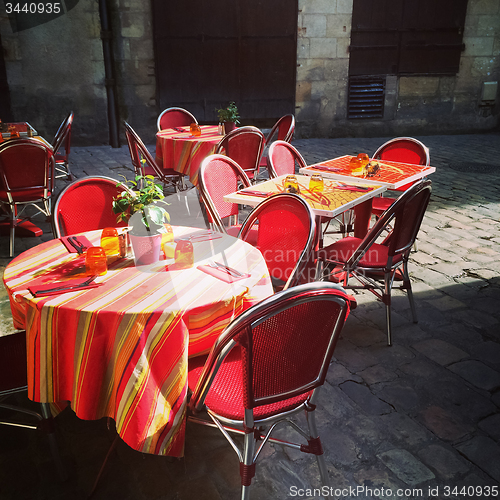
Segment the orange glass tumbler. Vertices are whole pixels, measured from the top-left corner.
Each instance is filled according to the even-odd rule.
[[[192,122],[190,126],[190,131],[192,136],[200,136],[201,134],[201,130],[200,126],[196,123]]]
[[[106,255],[102,247],[89,247],[86,252],[86,258],[85,262],[86,270],[86,274],[90,276],[95,275],[101,276],[106,274],[107,270],[107,264]]]
[[[101,246],[105,252],[106,256],[120,256],[120,243],[117,229],[112,227],[107,227],[102,230],[101,239]]]
[[[176,245],[175,252],[175,263],[177,268],[182,269],[189,268],[193,266],[194,262],[194,258],[193,245],[191,241],[186,239],[179,239]]]

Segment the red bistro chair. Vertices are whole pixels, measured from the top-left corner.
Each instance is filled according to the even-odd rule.
[[[260,160],[264,149],[265,138],[262,132],[256,127],[247,126],[236,129],[230,132],[221,140],[217,146],[215,153],[220,154],[224,153],[239,165],[251,181],[255,181],[258,174]]]
[[[286,141],[277,140],[271,144],[269,151],[267,167],[269,172],[269,178],[275,178],[282,175],[295,174],[297,169],[304,168],[307,166],[305,161],[297,149]]]
[[[255,246],[260,250],[267,264],[275,289],[286,289],[305,282],[315,280],[315,258],[314,251],[316,226],[315,221],[315,216],[308,204],[296,194],[281,193],[268,198],[258,205],[249,215],[242,226],[238,236],[245,241],[249,236],[256,238],[250,231],[255,230],[257,234]],[[314,273],[312,277],[307,277],[310,272]]]
[[[182,108],[176,107],[172,107],[164,110],[159,116],[157,122],[157,127],[158,131],[176,127],[190,126],[192,122],[193,123],[198,123],[195,117],[188,111]]]
[[[205,207],[208,218],[208,222],[220,232],[224,232],[232,236],[237,237],[241,227],[238,223],[238,217],[239,213],[238,204],[224,201],[223,197],[228,194],[250,186],[250,182],[247,176],[236,162],[227,156],[214,154],[207,157],[202,161],[199,172],[199,180],[198,187],[202,201]],[[252,229],[252,234],[248,236],[247,241],[253,245],[256,241],[256,231]]]
[[[295,119],[293,114],[289,114],[280,118],[271,129],[265,140],[265,146],[268,151],[268,155],[264,152],[260,162],[259,169],[268,169],[268,158],[270,145],[273,144],[273,140],[283,141],[290,143],[292,140],[295,128]]]
[[[114,198],[124,191],[129,190],[127,186],[112,178],[100,176],[82,178],[73,182],[61,191],[55,203],[52,217],[53,233],[56,238],[92,230],[102,229],[106,227],[119,227],[128,225],[124,221],[117,222],[117,215],[113,213],[112,204]]]
[[[124,121],[126,137],[133,166],[135,171],[136,176],[142,176],[151,175],[159,179],[165,185],[173,186],[176,191],[181,191],[185,190],[184,179],[184,175],[171,168],[165,168],[159,167],[151,153],[147,149],[143,142],[133,128],[126,122]]]
[[[321,255],[329,266],[335,268],[329,278],[343,283],[345,289],[365,289],[370,291],[386,305],[386,326],[388,345],[392,345],[391,316],[391,292],[395,278],[402,279],[401,290],[406,290],[410,304],[413,320],[416,324],[417,320],[408,267],[408,259],[429,202],[431,193],[431,180],[424,180],[415,184],[401,195],[380,217],[363,240],[355,237],[346,237],[321,250]],[[375,243],[383,231],[387,231],[390,226],[389,235],[380,243]],[[360,285],[348,285],[352,277]],[[382,279],[384,283],[378,283]]]
[[[218,338],[207,358],[197,357],[189,360],[188,384],[192,392],[188,407],[194,414],[205,408],[213,422],[190,416],[189,421],[220,428],[239,457],[242,491],[241,498],[248,499],[251,481],[255,474],[257,458],[268,441],[316,456],[322,482],[325,487],[329,486],[328,473],[315,420],[315,411],[318,403],[319,389],[324,383],[337,341],[350,311],[357,304],[339,286],[315,282],[281,291],[255,305],[233,320]],[[302,444],[272,437],[273,430],[285,424],[293,428]],[[299,428],[296,415],[305,410],[307,430]],[[243,436],[243,450],[229,434],[235,433]]]
[[[39,413],[25,407],[4,402],[9,396],[27,391],[27,371],[26,332],[20,331],[10,335],[0,336],[0,408],[9,411],[9,419],[0,418],[0,425],[6,425],[43,431],[47,436],[55,465],[61,480],[67,480],[67,471],[62,462],[57,443],[54,421],[51,414],[49,403],[40,403],[41,412]],[[23,420],[11,419],[10,412],[28,414],[34,420],[30,422]]]
[[[381,161],[385,160],[420,165],[430,165],[430,158],[429,149],[423,143],[416,139],[409,137],[399,137],[388,141],[378,148],[372,158]],[[375,197],[372,203],[372,213],[378,217],[397,199],[392,197]],[[412,184],[410,183],[396,189],[393,191],[405,192]]]
[[[30,205],[34,207],[40,212],[49,217],[51,213],[51,199],[54,187],[54,173],[55,167],[54,157],[51,147],[35,139],[18,139],[5,142],[0,145],[0,206],[9,213],[10,227],[10,257],[14,255],[15,228],[23,221],[21,217],[26,207]]]
[[[74,115],[71,111],[66,118],[61,124],[53,140],[52,145],[55,157],[55,170],[56,178],[64,178],[71,181],[73,178],[69,166],[69,161],[71,138],[71,132]],[[64,151],[61,152],[61,147]]]

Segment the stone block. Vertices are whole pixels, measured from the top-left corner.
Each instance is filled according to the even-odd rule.
[[[439,87],[439,77],[401,77],[399,81],[399,98],[408,97],[416,97],[437,95]]]
[[[463,438],[473,432],[474,428],[467,424],[462,423],[453,415],[444,409],[438,406],[429,406],[420,413],[424,425],[439,438],[445,441],[453,442]]]
[[[323,81],[325,76],[324,63],[324,59],[299,59],[298,63],[297,74],[297,83],[317,81]],[[302,99],[296,98],[300,100]]]
[[[412,347],[422,353],[430,359],[444,366],[461,360],[470,356],[467,353],[447,342],[437,339],[428,339],[413,345]]]
[[[499,445],[487,437],[481,436],[476,436],[469,440],[456,446],[457,450],[469,460],[488,473],[492,478],[498,482],[500,482],[500,449]]]
[[[302,64],[301,60],[305,61],[309,60],[310,48],[310,40],[307,38],[303,38],[299,37],[297,41],[297,52],[298,64]]]
[[[307,0],[304,4],[301,10],[305,14],[336,14],[337,0]]]
[[[301,82],[297,82],[296,89],[296,99],[299,101],[309,101],[311,97],[311,95],[312,83],[307,81],[299,81]]]
[[[317,14],[302,14],[302,27],[306,29],[306,33],[307,37],[312,38],[321,38],[326,36],[326,29],[327,21],[325,15]]]
[[[343,37],[341,38],[337,38],[337,57],[340,59],[344,59],[349,60],[349,49],[350,39],[348,38]]]
[[[497,0],[477,0],[473,2],[469,2],[467,13],[467,17],[474,15],[486,15],[490,16],[499,14],[499,8]]]
[[[337,53],[337,40],[334,38],[310,38],[310,56],[313,58],[335,58]]]
[[[500,413],[496,413],[480,421],[478,425],[485,432],[493,439],[498,442],[500,442]]]
[[[147,20],[145,19],[145,15],[141,12],[120,12],[121,30],[121,36],[126,37],[135,38],[139,38],[144,36],[146,32],[145,29],[147,25]]]
[[[339,387],[366,413],[370,415],[379,415],[389,413],[394,410],[391,406],[377,397],[365,386],[348,380]]]
[[[350,39],[351,23],[351,15],[335,15],[326,15],[326,36],[332,38],[345,38]]]
[[[480,362],[475,360],[464,361],[459,362],[448,367],[452,372],[457,374],[478,388],[488,391],[494,391],[500,388],[500,373],[494,370]]]
[[[406,450],[402,449],[394,449],[376,455],[396,476],[406,484],[410,486],[416,486],[435,477],[431,470],[429,469],[410,453]]]
[[[408,411],[409,410],[416,407],[419,403],[419,397],[416,391],[412,387],[401,385],[401,383],[395,382],[386,385],[379,391],[376,394],[379,398],[388,403],[399,411],[400,410]]]
[[[470,56],[493,56],[493,51],[494,37],[464,37],[463,41],[465,44],[465,50],[463,54],[465,57]]]
[[[483,77],[487,80],[493,73],[494,75],[498,66],[497,57],[486,56],[484,57],[474,57],[474,59],[471,68],[471,73],[473,77]]]
[[[423,443],[432,439],[432,434],[423,426],[405,414],[400,412],[395,412],[378,417],[380,421],[385,427],[387,433],[392,436],[391,443],[394,438],[399,445],[406,446],[415,447]]]
[[[433,469],[437,475],[438,479],[449,480],[453,479],[468,472],[470,468],[466,462],[462,459],[457,457],[456,453],[454,451],[439,445],[432,444],[423,449],[419,452],[419,456],[425,463],[427,465]]]

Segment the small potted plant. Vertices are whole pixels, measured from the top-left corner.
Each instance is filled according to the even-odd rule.
[[[164,197],[162,185],[155,182],[155,178],[149,174],[145,176],[136,176],[134,180],[125,180],[125,184],[129,184],[131,189],[122,191],[113,201],[112,208],[117,217],[117,222],[125,221],[131,228],[129,233],[133,249],[136,265],[150,264],[158,261],[160,257],[162,234],[168,232],[164,224],[170,220],[169,215],[165,208],[166,203],[162,201]]]
[[[224,124],[224,133],[226,134],[236,128],[236,125],[240,123],[239,120],[240,117],[235,102],[231,102],[226,108],[221,108],[216,110],[217,114],[218,114],[219,122]]]

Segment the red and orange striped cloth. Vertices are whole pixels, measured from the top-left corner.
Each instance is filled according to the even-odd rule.
[[[172,168],[176,171],[189,176],[191,183],[196,186],[198,183],[198,171],[203,159],[215,152],[216,147],[223,136],[218,134],[218,126],[205,125],[201,127],[201,135],[196,137],[191,136],[188,126],[182,127],[186,132],[180,132],[176,130],[172,129],[163,130],[157,133],[156,152],[156,162],[163,168]]]
[[[53,282],[81,275],[84,271],[84,257],[68,252],[59,239],[51,240],[25,252],[12,260],[5,270],[4,282],[9,294],[14,325],[27,331],[29,398],[41,402],[69,402],[78,417],[85,419],[114,418],[119,436],[129,445],[138,451],[160,455],[183,456],[187,383],[187,358],[208,351],[217,337],[232,319],[247,308],[273,293],[266,264],[259,251],[243,241],[225,235],[221,238],[203,241],[193,240],[195,264],[192,268],[168,272],[165,260],[150,266],[136,268],[132,258],[121,259],[110,264],[107,274],[96,279],[102,286],[87,290],[35,298],[28,292],[28,285]],[[229,284],[196,268],[208,259],[222,262],[251,276]],[[189,228],[173,227],[175,237],[186,237],[204,231]],[[99,245],[101,230],[84,233],[94,245]]]

